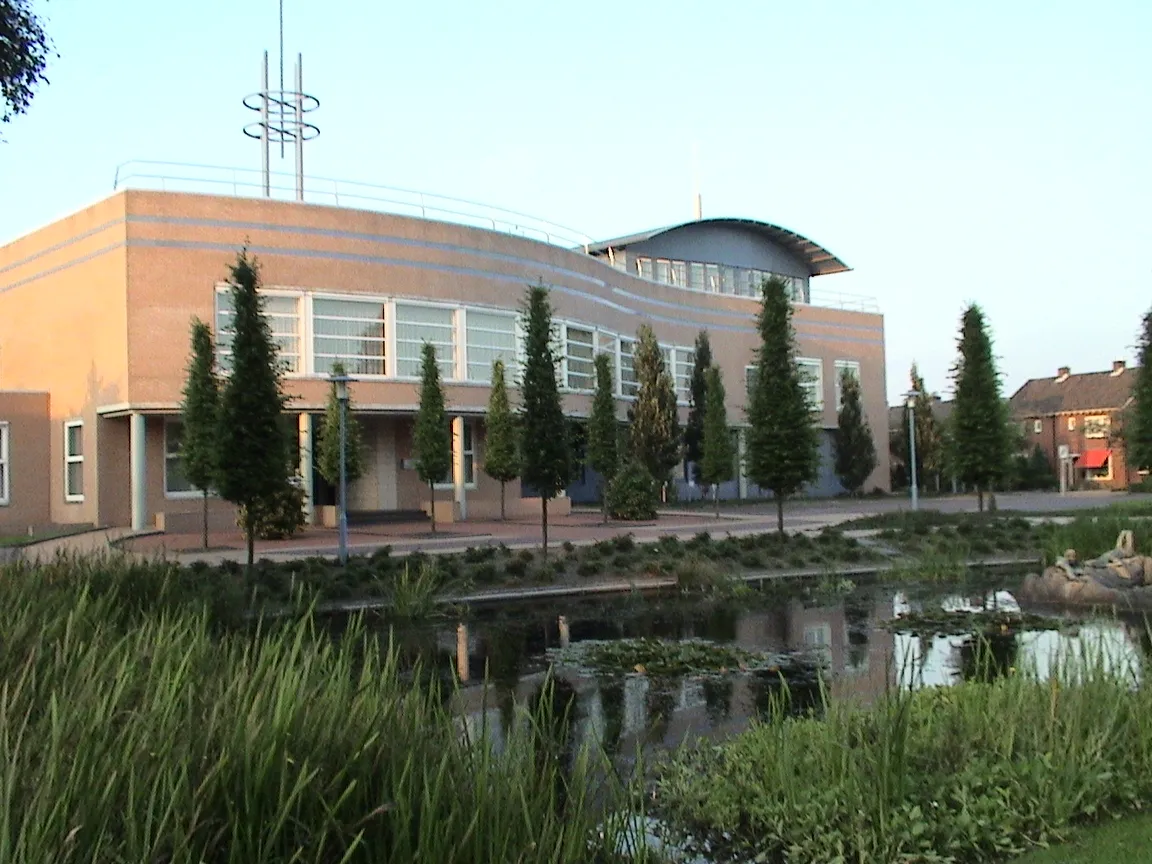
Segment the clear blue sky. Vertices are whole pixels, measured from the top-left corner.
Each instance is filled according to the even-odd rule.
[[[305,54],[306,88],[321,98],[321,137],[307,149],[307,172],[431,191],[526,211],[602,238],[680,221],[692,216],[692,145],[698,141],[705,216],[750,216],[789,227],[828,247],[855,268],[853,273],[814,280],[819,288],[874,295],[886,316],[889,396],[905,390],[908,365],[916,358],[931,389],[947,391],[959,315],[968,300],[983,303],[990,319],[1008,394],[1029,377],[1103,368],[1132,352],[1141,315],[1152,303],[1152,111],[1152,1],[979,0],[948,2],[620,2],[369,3],[364,0],[286,1],[286,50]],[[52,1],[40,4],[60,54],[29,113],[0,131],[0,241],[17,236],[110,192],[115,166],[131,158],[259,167],[258,146],[239,131],[250,118],[239,99],[257,87],[260,52],[277,46],[277,0],[204,0],[194,3]]]

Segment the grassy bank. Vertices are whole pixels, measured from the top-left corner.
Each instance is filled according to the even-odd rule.
[[[1018,864],[1114,864],[1127,861],[1136,862],[1146,861],[1152,848],[1152,815],[1144,815],[1111,822],[1078,832],[1068,843],[1026,855],[1019,859]]]
[[[663,767],[655,798],[659,814],[693,844],[710,848],[719,860],[810,861],[997,861],[1067,838],[1076,825],[1143,809],[1152,799],[1152,693],[1096,669],[1085,669],[1077,686],[1067,687],[1013,675],[985,683],[966,683],[950,689],[892,694],[872,709],[829,704],[822,720],[781,718],[760,725],[722,745],[683,752]]]
[[[267,862],[608,862],[625,840],[617,824],[603,825],[603,808],[619,790],[597,783],[590,758],[564,750],[563,716],[544,697],[538,711],[518,724],[504,747],[496,748],[481,735],[471,740],[445,703],[446,694],[426,677],[398,667],[393,654],[354,625],[333,642],[306,619],[276,631],[213,633],[208,610],[141,608],[137,571],[98,571],[95,566],[81,574],[11,569],[0,582],[0,609],[4,610],[0,682],[0,860],[31,862]]]

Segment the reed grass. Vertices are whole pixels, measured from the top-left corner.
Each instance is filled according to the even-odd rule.
[[[164,565],[105,560],[76,573],[57,563],[40,570],[9,566],[0,575],[0,862],[138,862],[268,864],[287,862],[608,862],[630,844],[630,819],[604,819],[605,806],[629,807],[628,790],[607,782],[587,750],[558,759],[555,737],[569,719],[548,715],[548,702],[512,729],[499,749],[486,737],[470,738],[432,677],[401,674],[396,654],[355,622],[335,641],[309,618],[252,632],[212,629],[213,612],[198,588]]]
[[[710,860],[805,861],[998,861],[1063,840],[1075,825],[1142,809],[1152,801],[1152,691],[1134,686],[1131,678],[1108,672],[1102,653],[1041,681],[1015,670],[988,683],[965,683],[949,689],[893,692],[871,708],[825,701],[823,719],[775,717],[720,746],[682,752],[662,767],[654,807],[678,845],[707,851]]]

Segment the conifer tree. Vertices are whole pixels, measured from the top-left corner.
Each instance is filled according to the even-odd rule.
[[[670,472],[680,461],[680,433],[677,412],[675,388],[654,333],[649,325],[642,324],[637,333],[637,343],[634,356],[634,366],[637,382],[636,400],[629,412],[630,426],[629,430],[632,453],[647,469],[659,486],[667,482]]]
[[[703,443],[706,408],[706,377],[712,365],[712,354],[709,337],[706,330],[701,330],[696,338],[694,352],[694,362],[690,386],[690,405],[684,432],[685,457],[690,466],[693,481],[702,482],[699,469],[703,456]]]
[[[727,419],[725,400],[726,396],[719,367],[713,366],[707,371],[705,396],[706,410],[704,421],[702,448],[702,460],[700,464],[700,481],[712,485],[716,517],[719,518],[719,484],[732,479],[734,472],[734,451],[731,432]]]
[[[341,410],[336,383],[331,383],[319,434],[317,468],[326,481],[335,486],[340,482],[340,461],[341,457],[340,434]],[[364,472],[364,452],[360,424],[354,415],[352,401],[350,395],[345,410],[345,480],[350,483],[360,478]],[[346,375],[344,365],[338,362],[333,364],[332,374],[336,376]]]
[[[269,324],[263,312],[258,266],[243,249],[239,254],[230,274],[231,287],[232,321],[230,372],[220,394],[217,439],[217,489],[224,499],[238,505],[247,541],[247,560],[249,569],[253,566],[258,513],[273,510],[289,485],[289,442],[281,416],[288,401],[283,389],[283,371]]]
[[[1143,327],[1138,346],[1138,367],[1133,392],[1133,404],[1123,431],[1129,467],[1144,470],[1152,469],[1152,309],[1143,317]]]
[[[853,495],[857,494],[877,465],[877,456],[870,425],[864,413],[859,379],[849,370],[843,369],[840,378],[841,406],[838,415],[838,426],[835,444],[835,471],[845,489]]]
[[[214,340],[209,325],[194,317],[191,330],[191,351],[183,395],[180,452],[184,476],[203,496],[202,528],[203,534],[203,547],[207,550],[209,543],[209,495],[216,482],[217,458],[217,418],[219,407],[219,381],[217,376]]]
[[[523,314],[525,321],[525,358],[521,387],[521,477],[541,497],[542,515],[542,548],[546,557],[548,549],[548,502],[566,488],[570,480],[571,464],[570,442],[557,382],[557,359],[553,351],[551,307],[546,286],[539,284],[528,287]]]
[[[783,511],[785,498],[800,491],[806,483],[815,480],[819,467],[819,433],[814,424],[813,411],[796,362],[795,334],[791,322],[793,312],[789,288],[780,277],[771,277],[763,282],[762,307],[757,319],[762,345],[757,349],[754,375],[747,412],[748,422],[746,460],[748,476],[762,488],[772,491],[776,500],[779,532],[784,533]]]
[[[429,486],[431,529],[434,533],[437,529],[435,507],[435,484],[443,482],[451,467],[451,434],[445,410],[445,400],[434,346],[425,341],[422,350],[421,385],[418,411],[415,420],[413,439],[418,477]]]
[[[500,517],[502,521],[506,519],[505,498],[505,484],[519,477],[519,461],[516,438],[515,419],[511,412],[507,389],[504,362],[497,358],[493,364],[490,395],[487,412],[483,471],[500,483]]]
[[[911,391],[918,393],[913,402],[915,415],[913,425],[916,437],[917,474],[918,484],[921,488],[927,488],[930,477],[938,487],[943,468],[943,438],[941,426],[933,409],[934,398],[927,388],[915,362],[910,368],[910,379]],[[906,463],[909,450],[907,438],[907,416],[905,415],[902,433],[905,448],[904,459]]]
[[[596,384],[588,426],[588,458],[590,467],[600,475],[600,490],[604,523],[608,522],[608,488],[618,469],[618,451],[619,425],[617,420],[613,378],[610,357],[605,354],[598,354],[595,359]]]
[[[1006,406],[1001,397],[1001,387],[991,340],[983,313],[978,305],[972,304],[963,313],[958,344],[958,358],[952,370],[955,384],[955,394],[951,419],[953,426],[953,455],[957,477],[977,490],[979,511],[984,509],[984,493],[990,490],[1003,478],[1012,457]]]

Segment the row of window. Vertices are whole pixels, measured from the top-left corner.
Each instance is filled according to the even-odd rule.
[[[710,263],[639,257],[634,257],[631,268],[627,263],[625,255],[611,256],[609,262],[612,266],[646,279],[695,291],[749,297],[760,297],[763,282],[772,277],[780,278],[788,285],[794,302],[802,303],[807,302],[806,280],[802,277],[778,274],[763,270]]]
[[[385,299],[271,291],[265,294],[264,312],[288,374],[329,375],[338,361],[350,375],[418,379],[424,342],[434,345],[442,378],[451,382],[490,383],[492,363],[502,359],[515,381],[524,350],[519,316],[514,312]],[[637,387],[633,361],[635,339],[587,325],[557,321],[553,348],[560,361],[560,385],[573,392],[591,392],[595,386],[594,356],[604,352],[613,358],[617,396],[634,397]],[[675,382],[679,400],[687,403],[694,353],[692,347],[662,346],[665,363]],[[233,313],[227,288],[216,292],[216,327],[220,364],[225,371],[230,364]]]
[[[814,412],[822,412],[824,408],[823,385],[823,361],[819,358],[797,358],[796,362],[800,375],[801,383],[806,392],[809,404]],[[858,381],[860,380],[860,365],[858,361],[844,360],[834,360],[835,377],[834,382],[836,411],[840,410],[842,404],[841,375],[846,371]],[[746,366],[745,371],[746,396],[750,400],[757,370],[757,366]]]
[[[1106,438],[1110,435],[1111,418],[1107,415],[1092,415],[1083,417],[1082,425],[1083,437],[1087,439],[1101,439]],[[1076,416],[1068,416],[1066,423],[1067,431],[1076,431],[1077,420]],[[1033,421],[1033,432],[1036,436],[1043,432],[1043,421],[1038,419]],[[1027,432],[1027,422],[1024,422],[1022,431]]]

